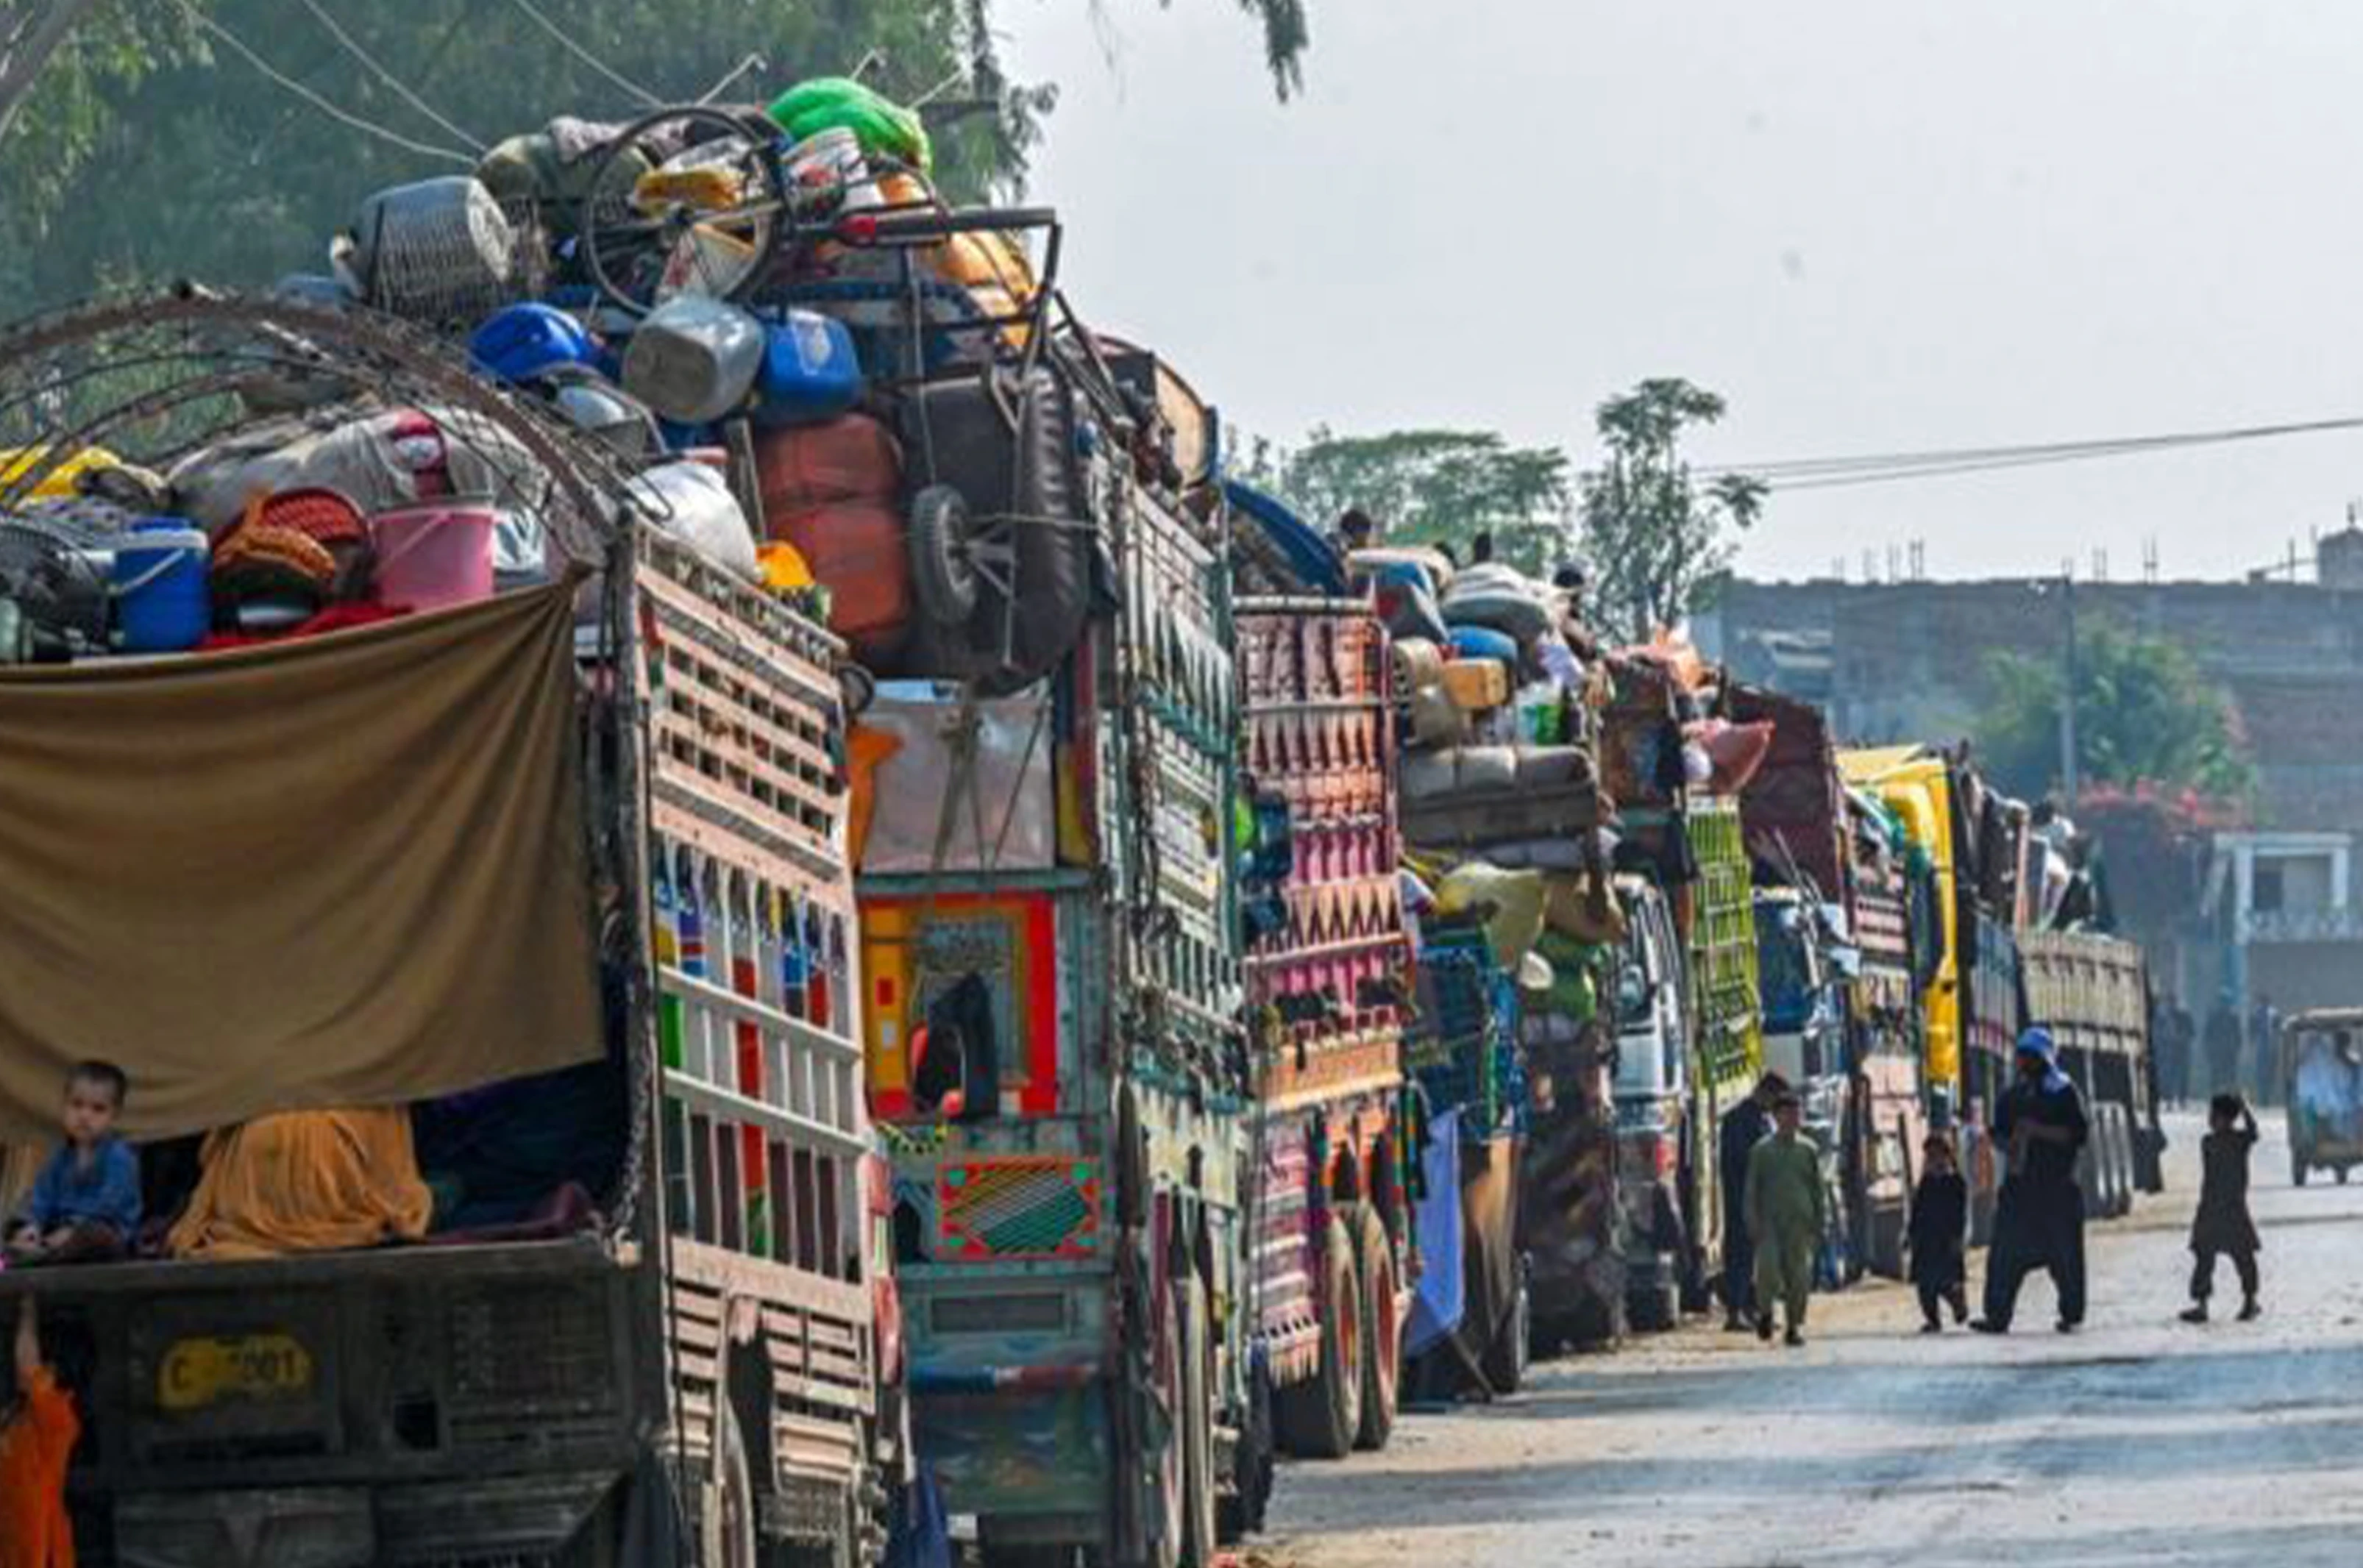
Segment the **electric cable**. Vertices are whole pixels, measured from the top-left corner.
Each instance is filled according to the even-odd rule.
[[[515,6],[562,48],[611,83],[633,96],[647,107],[664,107],[663,101],[614,70],[600,60],[552,21],[530,0],[512,0]]]
[[[174,0],[194,24],[232,50],[264,77],[322,113],[350,128],[419,155],[436,158],[472,169],[478,160],[470,154],[414,139],[354,115],[275,67],[225,25],[199,9],[191,0]]]
[[[357,61],[438,127],[480,153],[489,145],[443,115],[388,68],[382,64],[336,20],[318,0],[299,0],[305,9],[317,20]]]

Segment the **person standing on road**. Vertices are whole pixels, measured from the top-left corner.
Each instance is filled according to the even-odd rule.
[[[1726,1331],[1742,1331],[1754,1315],[1754,1249],[1746,1198],[1751,1152],[1771,1132],[1770,1106],[1789,1086],[1777,1073],[1765,1073],[1750,1094],[1724,1115],[1718,1132],[1718,1169],[1724,1198]]]
[[[2178,1107],[2187,1095],[2193,1051],[2196,1043],[2194,1023],[2190,1010],[2178,999],[2161,1010],[2153,1034],[2158,1043],[2156,1094],[2160,1101],[2168,1107]]]
[[[1923,1333],[1941,1332],[1940,1304],[1949,1304],[1957,1325],[1968,1317],[1964,1250],[1968,1188],[1958,1170],[1951,1138],[1943,1132],[1931,1132],[1924,1143],[1925,1170],[1914,1188],[1909,1220],[1911,1275],[1924,1316]]]
[[[2253,1077],[2218,1086],[2218,1092],[2251,1089],[2258,1100],[2275,1098],[2277,1088],[2276,1047],[2281,1018],[2269,995],[2260,991],[2251,1016],[2251,1034],[2249,1056]]]
[[[1783,1309],[1787,1345],[1800,1347],[1813,1280],[1815,1251],[1823,1231],[1825,1202],[1821,1152],[1814,1140],[1800,1132],[1802,1107],[1797,1095],[1783,1088],[1773,1100],[1774,1133],[1756,1143],[1749,1154],[1742,1211],[1755,1246],[1756,1327],[1759,1339],[1769,1342],[1773,1327],[1773,1304],[1777,1299]]]
[[[2250,1154],[2259,1137],[2252,1110],[2235,1094],[2217,1094],[2210,1105],[2210,1131],[2202,1143],[2202,1187],[2189,1243],[2195,1259],[2191,1288],[2193,1305],[2180,1315],[2184,1323],[2206,1323],[2217,1254],[2230,1254],[2245,1294],[2238,1320],[2247,1322],[2259,1316],[2259,1278],[2256,1254],[2261,1245],[2247,1204]]]
[[[2211,1094],[2238,1088],[2243,1028],[2229,991],[2221,995],[2204,1027],[2207,1066],[2213,1081],[2204,1088]]]
[[[1999,1193],[1984,1291],[1984,1314],[1970,1326],[1982,1333],[2006,1334],[2012,1323],[2018,1292],[2027,1273],[2047,1268],[2057,1290],[2059,1332],[2072,1332],[2086,1314],[2082,1195],[2075,1178],[2078,1154],[2090,1135],[2087,1116],[2076,1086],[2057,1065],[2056,1046],[2047,1030],[2036,1025],[2022,1033],[2014,1055],[2018,1079],[2002,1096],[1991,1130],[1995,1144],[2006,1151],[2006,1174]]]

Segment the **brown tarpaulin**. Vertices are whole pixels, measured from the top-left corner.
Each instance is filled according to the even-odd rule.
[[[124,1065],[134,1081],[126,1121],[142,1137],[221,1126],[273,1110],[394,1104],[557,1067],[596,1055],[601,1015],[574,724],[570,591],[559,586],[312,641],[199,657],[0,671],[0,1138],[53,1139],[63,1072],[76,1057],[100,1055]]]

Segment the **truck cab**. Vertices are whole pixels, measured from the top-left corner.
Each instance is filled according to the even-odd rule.
[[[1668,900],[1655,885],[1638,877],[1622,877],[1615,888],[1626,922],[1615,990],[1616,1048],[1614,1087],[1616,1128],[1621,1249],[1625,1258],[1627,1320],[1638,1330],[1670,1328],[1679,1317],[1684,1287],[1698,1268],[1692,1213],[1703,1193],[1698,1176],[1712,1170],[1711,1132],[1693,1115],[1686,965]]]

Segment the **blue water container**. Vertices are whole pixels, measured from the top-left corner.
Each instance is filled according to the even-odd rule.
[[[506,305],[485,319],[471,337],[470,359],[482,373],[512,385],[553,370],[592,365],[597,360],[597,349],[582,326],[571,315],[540,303],[527,303]]]
[[[755,418],[766,425],[817,424],[836,418],[854,408],[862,389],[862,372],[851,335],[842,321],[816,312],[790,307],[780,319],[767,321],[765,353],[758,377]]]
[[[183,518],[156,516],[135,523],[116,546],[111,568],[110,597],[114,598],[117,640],[126,653],[156,654],[187,651],[201,643],[211,627],[209,577],[210,544],[206,534]]]

